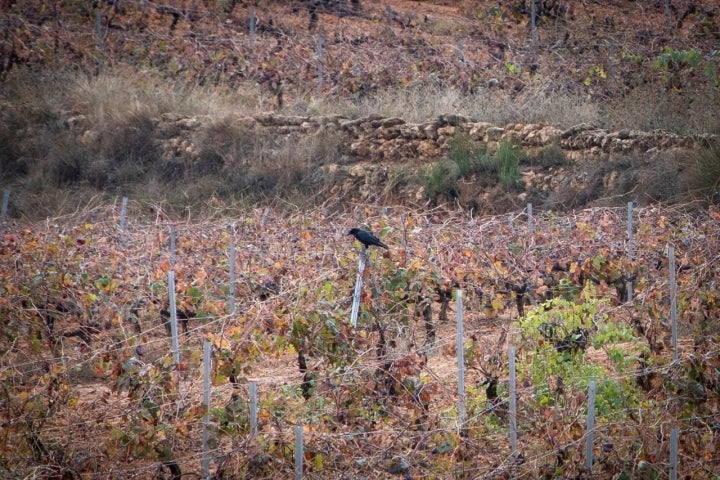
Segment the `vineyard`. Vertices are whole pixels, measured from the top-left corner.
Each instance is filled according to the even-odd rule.
[[[206,220],[169,221],[160,209],[129,201],[127,212],[117,203],[35,223],[8,222],[3,226],[0,252],[2,333],[0,337],[0,476],[7,478],[203,478],[298,478],[295,435],[298,425],[303,434],[302,478],[718,478],[720,474],[720,212],[697,205],[588,209],[568,214],[519,212],[483,218],[439,209],[419,212],[402,207],[356,206],[342,213],[266,208],[232,215],[220,205]],[[354,226],[366,226],[390,246],[390,251],[369,248],[356,328],[349,322],[361,245],[346,233]],[[588,386],[596,384],[594,428],[587,430]],[[169,318],[179,319],[178,349],[173,351]],[[203,369],[210,366],[209,400],[203,397]],[[464,368],[464,396],[458,393],[458,355]],[[671,463],[671,431],[677,431],[677,463]],[[209,343],[211,363],[203,365],[203,345]],[[511,350],[516,378],[509,378]],[[593,460],[587,464],[587,438]],[[456,342],[458,324],[465,334]]]
[[[277,479],[720,479],[720,238],[718,120],[720,0],[645,2],[360,0],[63,2],[0,0],[0,182],[4,191],[0,224],[0,479]],[[389,249],[363,246],[347,232],[354,226],[372,231]]]

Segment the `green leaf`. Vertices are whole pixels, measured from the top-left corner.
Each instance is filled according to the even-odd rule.
[[[202,294],[199,288],[195,286],[189,286],[186,292],[186,295],[192,299],[194,303],[198,302],[202,299]]]
[[[604,258],[600,255],[598,255],[594,257],[592,262],[594,267],[596,270],[600,270],[604,264],[605,262]]]

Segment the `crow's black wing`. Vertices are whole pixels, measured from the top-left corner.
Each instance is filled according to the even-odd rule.
[[[357,228],[354,228],[350,230],[349,234],[351,234],[367,248],[371,245],[378,246],[386,249],[390,249],[382,241],[371,233]]]

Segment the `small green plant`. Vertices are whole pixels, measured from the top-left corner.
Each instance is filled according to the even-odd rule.
[[[704,67],[703,72],[706,78],[712,85],[717,86],[720,84],[719,77],[718,79],[717,69],[715,64],[711,62],[707,62]]]
[[[482,12],[478,14],[478,18],[483,19],[481,18],[485,18],[492,17],[502,19],[504,20],[507,16],[505,12],[498,6],[494,6],[488,9],[487,13],[483,14]]]
[[[679,70],[686,66],[693,68],[697,68],[702,60],[702,52],[696,49],[686,50],[676,50],[670,47],[664,47],[656,58],[654,62],[655,67],[664,70]]]
[[[421,183],[425,190],[425,194],[434,201],[443,196],[450,198],[455,198],[459,195],[457,181],[459,176],[457,166],[451,162],[445,161],[438,163],[432,167],[421,171],[419,175]]]
[[[521,176],[519,166],[520,162],[526,157],[521,148],[510,141],[501,141],[493,157],[497,168],[499,182],[506,188],[511,188],[515,186],[520,182]]]
[[[505,66],[508,72],[512,75],[519,75],[522,71],[521,67],[518,66],[510,62],[506,62]]]
[[[420,180],[428,197],[434,200],[443,195],[453,199],[458,196],[457,183],[458,178],[481,173],[495,176],[498,182],[508,189],[517,185],[521,179],[519,164],[526,159],[526,155],[520,147],[507,140],[501,141],[495,153],[491,155],[483,148],[474,144],[471,140],[462,136],[453,139],[449,155],[449,161],[441,162],[432,167],[420,173]]]
[[[643,57],[640,55],[631,53],[627,51],[623,51],[621,55],[622,60],[640,65],[643,61]]]
[[[489,156],[485,148],[474,144],[472,140],[462,135],[458,135],[452,139],[449,155],[450,160],[456,165],[459,177],[467,177],[474,174],[488,171],[491,163]]]
[[[583,81],[584,86],[589,86],[593,83],[593,79],[607,79],[607,74],[605,70],[602,66],[594,66],[589,69],[586,77]]]
[[[240,395],[233,395],[229,401],[224,406],[213,406],[210,410],[210,418],[214,421],[210,425],[217,425],[217,433],[225,435],[230,434],[243,433],[249,430],[249,408],[247,403]]]
[[[598,416],[614,417],[623,415],[626,410],[638,401],[639,393],[637,386],[626,376],[633,369],[641,349],[632,332],[625,324],[615,322],[606,314],[602,313],[602,301],[586,296],[580,303],[558,298],[549,301],[532,310],[518,322],[525,343],[524,354],[518,366],[519,378],[528,378],[534,386],[536,399],[539,405],[562,405],[575,394],[586,391],[591,380],[597,381],[596,407]],[[591,346],[597,350],[605,350],[609,361],[589,361],[585,353]]]
[[[550,144],[545,146],[539,151],[523,158],[523,164],[545,168],[549,167],[566,165],[569,162],[562,148],[556,144]]]

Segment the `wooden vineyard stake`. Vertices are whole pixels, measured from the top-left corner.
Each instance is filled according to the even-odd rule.
[[[212,345],[210,341],[203,342],[203,402],[206,412],[203,417],[202,432],[202,478],[206,480],[210,480],[209,467],[210,458],[209,451],[209,431],[208,426],[209,422],[210,400],[210,386],[211,364],[211,357]]]
[[[677,296],[676,281],[675,256],[674,247],[668,247],[669,273],[670,307],[671,333],[671,341],[673,353],[673,360],[678,361],[678,336],[677,313]]]
[[[176,260],[176,232],[175,225],[171,225],[170,230],[170,264],[172,269],[175,270]]]
[[[458,373],[458,411],[459,429],[463,431],[466,420],[465,390],[464,363],[464,336],[463,313],[463,301],[462,290],[457,290],[457,335],[456,342]]]
[[[172,349],[174,364],[176,367],[180,365],[179,350],[179,342],[178,335],[177,314],[176,297],[175,288],[175,275],[173,270],[168,273],[168,288],[169,300],[170,322],[172,342]]]
[[[593,379],[589,384],[588,391],[588,406],[587,410],[586,433],[585,465],[588,471],[592,468],[593,460],[594,429],[595,427],[595,401],[596,383]]]
[[[249,407],[250,421],[251,437],[256,439],[258,432],[258,408],[257,385],[257,381],[249,381]]]
[[[295,472],[294,476],[295,480],[301,480],[303,476],[303,462],[304,458],[303,437],[303,427],[300,425],[296,425],[294,431],[295,429],[295,453],[294,457],[295,463]]]
[[[353,296],[353,301],[351,313],[351,324],[354,329],[357,325],[357,321],[359,312],[360,299],[362,287],[364,268],[365,270],[366,256],[364,250],[360,257],[358,267],[358,272],[354,291]]]
[[[229,257],[229,265],[228,308],[228,314],[235,314],[235,285],[236,281],[235,272],[235,259],[236,255],[235,248],[235,244],[231,242],[230,246]]]
[[[517,453],[517,414],[516,391],[516,375],[515,352],[515,348],[512,346],[508,347],[509,367],[509,433],[511,449],[511,455],[514,457]]]
[[[10,190],[6,189],[3,193],[2,206],[0,213],[0,224],[5,224],[6,221],[10,195]]]
[[[527,203],[526,207],[527,215],[527,230],[528,236],[532,237],[535,234],[534,229],[533,208],[532,203]]]
[[[122,201],[121,208],[120,227],[119,225],[120,233],[120,240],[121,246],[125,247],[125,240],[124,235],[126,224],[127,212],[128,198],[123,196]]]
[[[676,428],[671,429],[670,446],[670,465],[669,480],[677,480],[678,476],[678,452],[679,432],[680,431]]]

